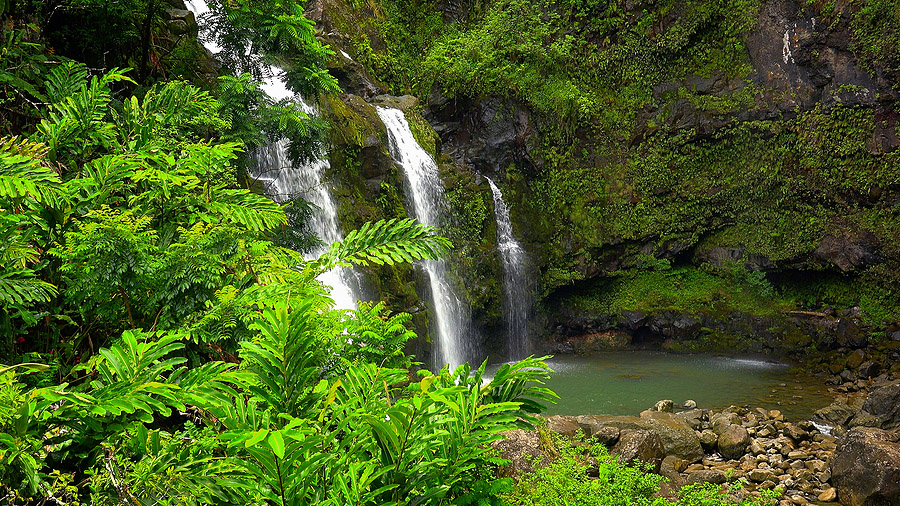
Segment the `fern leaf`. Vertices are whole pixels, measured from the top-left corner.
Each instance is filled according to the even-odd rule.
[[[16,137],[0,138],[0,197],[12,198],[31,197],[39,201],[53,201],[59,194],[61,182],[58,175],[46,165],[42,164],[42,159],[47,153],[47,147],[40,143],[36,143]]]
[[[35,279],[25,279],[13,277],[9,273],[5,273],[0,279],[0,306],[19,306],[26,305],[38,302],[48,302],[58,294],[57,288],[49,283]]]
[[[421,259],[438,259],[452,247],[449,240],[436,234],[437,228],[418,224],[414,219],[393,219],[367,223],[360,228],[349,233],[342,242],[334,242],[326,252],[308,266],[317,275],[339,265],[353,264],[358,265],[385,264],[392,265],[398,262],[410,262]]]

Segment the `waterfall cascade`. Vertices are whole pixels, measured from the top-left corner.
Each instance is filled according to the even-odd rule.
[[[311,229],[322,242],[322,246],[304,255],[308,259],[316,258],[334,242],[342,240],[342,236],[337,219],[337,207],[328,186],[323,180],[324,171],[331,166],[325,157],[317,157],[298,167],[293,167],[287,155],[287,142],[279,141],[256,150],[254,155],[255,163],[254,177],[265,184],[265,193],[276,202],[282,203],[298,197],[314,205],[318,209],[311,217]],[[356,309],[357,294],[361,293],[361,277],[356,270],[349,268],[335,268],[318,277],[321,281],[332,288],[331,294],[337,309]]]
[[[254,155],[255,162],[254,178],[264,183],[266,195],[280,203],[299,197],[316,206],[317,212],[312,216],[311,229],[325,245],[307,254],[306,259],[318,257],[330,244],[343,238],[337,218],[337,208],[333,197],[322,177],[330,165],[324,154],[319,154],[310,161],[295,168],[287,155],[287,142],[282,140],[258,149]],[[355,309],[358,296],[361,292],[361,276],[357,271],[347,268],[337,268],[318,277],[322,282],[332,287],[331,295],[337,309]],[[275,100],[290,99],[296,100],[307,115],[314,116],[316,111],[288,88],[280,76],[280,69],[269,66],[261,88]],[[198,18],[209,11],[205,0],[186,0],[186,5]],[[204,46],[214,54],[222,50],[214,41],[205,41]]]
[[[526,357],[528,340],[527,329],[528,314],[532,306],[532,295],[526,272],[526,253],[513,234],[509,208],[503,199],[501,191],[491,179],[487,178],[492,192],[497,226],[498,249],[504,274],[503,285],[503,306],[507,329],[507,359],[516,360]]]
[[[445,196],[437,165],[431,157],[416,141],[402,111],[394,108],[376,107],[377,113],[387,129],[391,156],[402,166],[407,186],[407,193],[415,218],[421,223],[440,228],[444,219]],[[447,265],[444,260],[420,262],[428,278],[432,308],[432,330],[438,344],[437,367],[449,363],[452,368],[474,356],[473,331],[470,310],[466,301],[458,294],[449,277]]]

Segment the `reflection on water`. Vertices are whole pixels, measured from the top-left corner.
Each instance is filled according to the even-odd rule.
[[[649,351],[628,351],[596,354],[588,357],[560,356],[547,362],[555,371],[547,385],[561,397],[559,403],[548,410],[547,414],[608,414],[635,415],[662,399],[672,399],[678,404],[690,399],[695,400],[700,408],[720,408],[732,405],[747,405],[781,410],[787,418],[795,420],[808,418],[815,410],[829,404],[831,399],[825,390],[823,379],[797,374],[786,364],[764,359],[720,357],[708,355],[683,355]]]

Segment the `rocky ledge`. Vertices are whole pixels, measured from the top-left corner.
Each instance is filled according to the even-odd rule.
[[[518,430],[507,433],[507,439],[494,444],[511,463],[505,471],[510,476],[533,470],[533,458],[544,454],[539,431],[544,430],[588,443],[602,443],[623,462],[647,462],[653,471],[667,478],[670,492],[691,483],[708,482],[718,484],[741,483],[741,494],[759,495],[761,490],[779,488],[783,491],[781,502],[783,506],[808,504],[827,505],[839,503],[852,506],[900,506],[900,431],[888,431],[876,428],[852,428],[839,439],[822,431],[811,421],[790,422],[777,410],[734,406],[721,410],[699,409],[690,401],[678,411],[672,401],[666,400],[641,413],[639,417],[602,415],[556,416],[547,417],[545,426],[535,431]]]

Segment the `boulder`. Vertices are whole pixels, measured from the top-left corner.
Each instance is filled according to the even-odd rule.
[[[543,454],[538,432],[534,430],[527,430],[517,429],[503,433],[505,439],[493,442],[490,447],[501,452],[501,458],[509,460],[510,464],[501,470],[502,475],[511,476],[534,471],[532,461]]]
[[[630,330],[636,330],[643,326],[646,323],[647,317],[645,313],[626,310],[622,312],[621,321],[624,327]]]
[[[759,440],[755,439],[751,441],[748,451],[754,455],[760,455],[765,453],[765,447]]]
[[[661,464],[659,474],[668,479],[670,483],[677,487],[684,485],[684,480],[681,474],[686,468],[687,464],[685,461],[674,456],[669,455],[664,458]]]
[[[677,414],[677,417],[685,421],[692,429],[697,430],[701,427],[702,423],[703,415],[703,410],[697,409],[691,409]]]
[[[790,423],[788,423],[783,430],[784,435],[788,436],[790,438],[795,442],[798,442],[809,439],[810,436],[809,433],[798,426]]]
[[[831,487],[825,490],[817,496],[817,499],[822,502],[831,502],[837,500],[837,492],[835,488]]]
[[[758,483],[762,483],[768,481],[777,481],[776,475],[772,470],[768,469],[761,469],[757,468],[750,471],[748,475],[750,481]]]
[[[709,429],[705,429],[699,434],[699,439],[704,450],[711,452],[715,450],[717,446],[718,441],[718,437],[715,432]]]
[[[684,477],[684,484],[705,483],[722,484],[726,482],[727,478],[724,472],[717,469],[706,469],[687,473]]]
[[[865,353],[862,349],[853,351],[847,358],[846,363],[846,367],[850,369],[857,369],[865,360]]]
[[[835,427],[844,425],[856,414],[858,410],[844,401],[837,400],[830,405],[816,411],[814,418],[819,420],[828,425]]]
[[[849,431],[837,446],[831,463],[832,481],[837,490],[840,502],[847,506],[900,506],[900,432],[891,432],[873,428],[856,428]]]
[[[873,378],[879,375],[881,371],[881,367],[878,363],[871,361],[866,361],[859,366],[857,370],[857,377],[864,379]]]
[[[656,403],[652,409],[652,411],[670,413],[674,412],[674,402],[669,399],[661,400]]]
[[[663,444],[658,434],[648,430],[623,430],[620,435],[619,441],[614,445],[610,452],[618,457],[621,462],[628,464],[640,462],[648,465],[648,470],[658,474],[665,455]]]
[[[744,454],[747,447],[750,443],[750,437],[748,431],[743,427],[739,425],[730,425],[718,436],[718,448],[723,457],[727,459],[738,459]]]
[[[710,416],[710,427],[717,435],[721,435],[730,425],[741,425],[741,418],[736,413],[728,412],[723,412]]]
[[[879,387],[870,392],[863,403],[862,410],[872,415],[878,419],[880,428],[889,429],[900,427],[900,380],[890,384]]]
[[[576,422],[576,417],[570,416],[555,415],[547,418],[547,429],[558,434],[568,437],[572,437],[582,431],[580,425]]]
[[[663,444],[665,451],[665,455],[673,455],[689,462],[694,462],[699,460],[703,457],[704,453],[699,440],[693,430],[682,418],[670,413],[645,411],[642,418],[623,416],[600,415],[588,416],[580,416],[575,419],[587,437],[597,437],[601,428],[609,426],[614,427],[623,432],[627,430],[647,430],[657,434]]]
[[[614,445],[618,440],[620,436],[620,431],[617,427],[611,426],[605,426],[600,428],[595,432],[594,432],[592,437],[599,443],[608,447]]]

